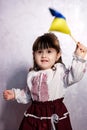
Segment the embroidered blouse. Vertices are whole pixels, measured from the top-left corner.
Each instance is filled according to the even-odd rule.
[[[75,55],[74,56],[72,62],[71,67],[67,69],[64,64],[58,63],[55,64],[56,70],[51,69],[36,71],[31,71],[28,73],[27,80],[27,84],[26,88],[21,90],[22,89],[17,89],[13,88],[13,90],[15,93],[15,99],[16,99],[18,103],[22,103],[25,104],[30,102],[31,100],[36,101],[42,101],[42,102],[46,101],[50,101],[58,99],[64,97],[65,93],[67,87],[77,82],[82,79],[83,76],[85,72],[86,68],[86,60],[83,59]]]

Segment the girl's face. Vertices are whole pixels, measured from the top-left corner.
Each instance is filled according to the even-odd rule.
[[[34,57],[35,61],[39,68],[43,70],[48,69],[50,69],[60,57],[60,53],[59,53],[53,48],[46,48],[48,49],[43,49],[35,51],[34,53]]]

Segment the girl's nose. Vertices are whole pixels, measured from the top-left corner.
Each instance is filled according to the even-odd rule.
[[[42,57],[46,57],[46,53],[44,51],[42,54]]]

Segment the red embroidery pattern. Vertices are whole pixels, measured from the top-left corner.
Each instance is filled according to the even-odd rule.
[[[84,68],[83,71],[84,74],[86,72],[86,68]]]
[[[47,101],[49,98],[48,91],[47,80],[47,76],[48,75],[44,74],[42,76],[41,88],[40,92],[41,96],[41,101]]]
[[[29,93],[29,90],[27,86],[22,90],[21,91],[21,96],[25,96],[25,94]]]
[[[25,96],[23,95],[25,94],[23,90],[21,90],[21,96]]]
[[[47,78],[47,75],[45,74],[40,74],[40,75],[33,77],[32,82],[32,86],[31,93],[33,97],[34,100],[41,101],[47,101],[49,97],[48,92]]]
[[[32,85],[31,94],[33,97],[33,99],[37,101],[38,99],[39,101],[39,76],[35,76],[37,77],[33,77],[32,81]]]

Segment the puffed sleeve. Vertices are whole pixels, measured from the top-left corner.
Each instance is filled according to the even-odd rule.
[[[69,86],[81,80],[84,75],[84,74],[86,71],[86,60],[81,58],[82,57],[79,57],[74,54],[72,62],[71,67],[68,69],[65,68],[64,73],[63,80],[67,87],[68,86]]]
[[[19,104],[20,103],[26,104],[30,102],[31,102],[31,97],[28,87],[26,85],[26,88],[21,90],[22,89],[17,89],[13,88],[12,90],[13,90],[15,94],[15,98]]]

